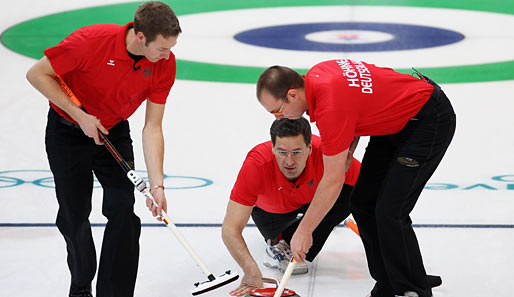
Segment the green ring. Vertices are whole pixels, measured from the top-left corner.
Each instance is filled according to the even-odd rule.
[[[58,43],[73,31],[84,26],[97,23],[107,23],[124,24],[133,17],[133,12],[141,2],[119,4],[67,11],[30,20],[11,27],[2,33],[1,42],[8,48],[23,55],[38,59],[42,56],[43,50]],[[193,0],[175,0],[173,1],[162,1],[168,3],[179,16],[183,15],[216,11],[253,8],[299,6],[348,5],[355,5],[355,0],[279,0],[221,0],[215,1]],[[425,68],[417,69],[441,83],[483,82],[490,81],[514,80],[514,60],[503,62],[460,66]],[[254,83],[266,67],[238,66],[199,62],[177,59],[177,79],[222,82]],[[514,14],[514,6],[503,0],[471,1],[473,6],[469,7],[470,0],[397,0],[393,1],[377,0],[361,0],[358,5],[404,6],[433,7],[482,11],[509,14]],[[411,69],[395,69],[400,72],[411,73]],[[295,69],[304,74],[309,69]]]

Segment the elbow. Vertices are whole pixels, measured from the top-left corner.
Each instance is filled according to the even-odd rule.
[[[333,187],[342,187],[344,184],[345,180],[345,176],[343,173],[342,175],[334,176],[331,178],[327,178],[326,180],[327,184]]]
[[[27,71],[25,76],[27,80],[31,85],[35,87],[41,84],[40,83],[37,83],[42,80],[44,74],[40,72],[38,68],[34,65]]]
[[[339,193],[342,189],[344,185],[345,180],[345,176],[343,175],[342,177],[326,178],[324,182],[323,180],[324,188],[331,192],[335,193]]]
[[[222,230],[221,235],[223,241],[227,246],[227,243],[232,241],[233,239],[234,238],[238,236],[238,234],[237,228],[228,224],[225,221],[222,226]],[[238,233],[240,234],[242,234],[243,233]]]
[[[162,127],[161,125],[157,125],[153,124],[145,123],[142,130],[143,137],[147,136],[147,137],[151,136],[150,137],[154,135],[162,137],[163,134]]]
[[[229,230],[230,228],[224,223],[223,222],[221,236],[223,241],[225,244],[226,245],[228,241],[231,236],[230,235],[231,232]]]
[[[35,83],[33,83],[34,81],[34,75],[35,77],[34,73],[33,68],[30,68],[26,73],[25,78],[26,76],[27,81],[32,85]]]

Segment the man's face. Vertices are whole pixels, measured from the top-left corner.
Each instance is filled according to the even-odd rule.
[[[312,150],[312,145],[306,145],[302,133],[301,135],[286,137],[276,137],[276,141],[273,147],[273,152],[276,158],[277,163],[280,170],[288,180],[295,181],[303,172],[305,168],[308,157]]]
[[[178,35],[176,36],[171,36],[167,38],[162,37],[159,33],[154,41],[150,42],[146,46],[146,39],[143,34],[144,41],[142,39],[142,49],[145,57],[151,62],[156,62],[162,59],[168,60],[170,56],[170,50],[177,42]]]
[[[283,98],[274,98],[268,91],[264,89],[261,93],[259,99],[260,103],[266,110],[274,115],[278,119],[285,118],[292,119],[296,119],[300,118],[307,109],[307,105],[303,89],[295,89],[291,88],[286,94],[285,93]],[[287,101],[283,101],[287,99]]]

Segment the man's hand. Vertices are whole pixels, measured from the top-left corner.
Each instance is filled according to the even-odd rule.
[[[258,270],[249,274],[245,274],[242,279],[240,285],[235,289],[229,292],[229,295],[234,296],[244,296],[248,294],[253,290],[260,288],[263,288],[262,276],[260,270],[256,269]]]
[[[306,259],[306,254],[310,251],[309,250],[313,243],[312,233],[310,232],[304,231],[299,227],[294,234],[290,242],[291,253],[298,263]]]
[[[98,131],[100,131],[107,136],[108,132],[107,130],[95,116],[85,113],[84,113],[77,122],[78,122],[84,134],[89,137],[94,139],[95,143],[98,145],[103,145],[103,142],[100,140]]]
[[[159,221],[163,221],[160,217],[163,209],[166,213],[167,211],[167,201],[164,193],[164,189],[160,188],[153,188],[152,190],[151,188],[151,193],[155,200],[158,206],[154,205],[152,200],[149,198],[146,199],[146,205],[150,211],[151,211],[153,216],[158,218],[156,219]]]

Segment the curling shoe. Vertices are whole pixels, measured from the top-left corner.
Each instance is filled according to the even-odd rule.
[[[419,296],[416,292],[408,291],[409,292],[405,292],[404,295],[395,295],[395,297],[419,297]],[[373,295],[370,294],[366,295],[366,297],[373,297],[371,296]]]
[[[419,297],[419,296],[416,292],[410,291],[405,292],[403,295],[395,295],[395,297]]]
[[[274,269],[279,269],[283,273],[284,273],[292,257],[289,245],[282,239],[277,243],[273,245],[271,244],[271,240],[268,240],[263,262],[264,266]],[[297,262],[296,266],[292,273],[293,275],[304,274],[308,272],[308,267],[306,261]]]
[[[78,288],[72,285],[70,289],[69,297],[93,297],[91,289],[91,286],[84,287],[80,288]]]

